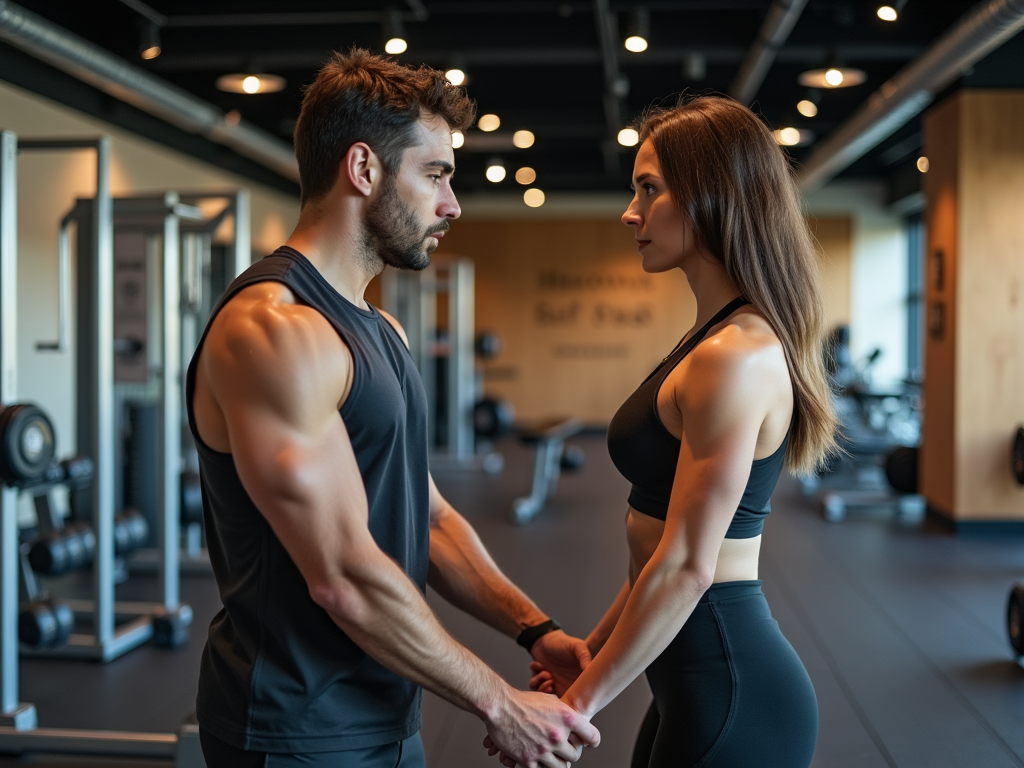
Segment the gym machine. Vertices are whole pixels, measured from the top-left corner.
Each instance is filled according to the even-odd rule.
[[[492,451],[477,453],[474,429],[474,405],[477,400],[478,389],[475,370],[474,309],[474,262],[466,257],[438,257],[423,271],[409,271],[387,268],[382,276],[382,305],[404,328],[408,337],[410,352],[424,385],[429,406],[429,437],[433,451],[430,462],[432,470],[480,470],[492,474],[500,472],[504,465],[503,455]],[[439,323],[439,310],[447,306],[445,326]]]
[[[88,237],[92,246],[92,264],[78,275],[94,305],[89,328],[79,329],[89,344],[79,355],[79,371],[85,371],[90,398],[79,403],[95,428],[86,433],[95,468],[88,487],[95,546],[93,567],[92,634],[68,636],[66,645],[45,650],[64,656],[110,661],[154,636],[154,625],[163,619],[178,630],[192,612],[177,601],[177,503],[177,474],[160,489],[165,523],[161,531],[166,558],[160,571],[165,600],[152,615],[138,615],[121,627],[115,627],[114,578],[114,433],[112,392],[114,361],[113,306],[113,207],[109,186],[109,138],[20,141],[14,132],[0,131],[0,406],[0,421],[7,450],[2,451],[8,467],[22,464],[21,476],[26,485],[47,478],[55,444],[50,421],[32,405],[16,403],[17,361],[17,155],[20,150],[88,150],[96,153],[96,195],[86,217],[79,221],[80,237]],[[196,724],[185,724],[177,734],[39,728],[35,706],[18,700],[19,565],[22,561],[16,505],[19,486],[10,483],[10,474],[0,488],[0,753],[44,752],[173,759],[180,768],[204,767]],[[164,420],[163,451],[180,441],[180,417],[171,419],[180,407],[178,386],[179,363],[165,356],[162,377],[167,386],[162,398]],[[52,347],[66,347],[70,290],[66,237],[61,248],[62,315],[58,331],[64,333]],[[163,280],[164,306],[177,306],[177,253],[162,265],[171,278]],[[177,322],[164,324],[164,351],[176,348]],[[67,612],[52,611],[60,633],[68,630]]]

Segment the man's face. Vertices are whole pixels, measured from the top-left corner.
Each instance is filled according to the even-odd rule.
[[[414,127],[417,143],[405,150],[397,173],[385,173],[381,189],[368,208],[365,221],[367,255],[374,255],[386,264],[395,268],[421,270],[429,266],[431,253],[449,228],[449,220],[458,217],[461,212],[451,188],[451,178],[454,171],[454,156],[451,144],[451,132],[446,122],[436,115],[420,119]]]

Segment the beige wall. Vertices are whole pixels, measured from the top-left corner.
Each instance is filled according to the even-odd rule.
[[[55,419],[60,453],[74,450],[73,371],[74,350],[61,354],[36,352],[35,341],[54,338],[56,332],[57,224],[78,197],[91,197],[94,193],[94,154],[86,152],[21,154],[18,167],[18,221],[19,233],[18,286],[19,392],[22,399],[30,399],[42,405]],[[298,199],[230,173],[0,81],[0,127],[17,132],[21,138],[108,135],[112,140],[111,184],[115,196],[159,193],[168,190],[193,191],[249,188],[251,195],[253,253],[261,254],[277,247],[290,230],[298,213]]]
[[[932,167],[927,176],[928,273],[926,289],[930,315],[941,304],[945,321],[942,335],[929,333],[926,350],[925,429],[922,474],[923,490],[930,504],[958,520],[1024,519],[1024,494],[1013,484],[1008,454],[1015,429],[1024,419],[1024,232],[1021,228],[1024,203],[1024,92],[977,90],[958,93],[926,114],[924,124],[925,151]],[[936,272],[938,250],[943,252],[944,280],[940,288]]]
[[[823,296],[825,306],[826,328],[830,329],[839,324],[849,325],[851,321],[851,268],[852,222],[849,216],[816,217],[812,216],[808,219],[809,226],[817,242],[821,256],[821,269]]]

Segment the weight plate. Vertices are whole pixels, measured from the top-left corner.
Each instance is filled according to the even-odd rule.
[[[53,460],[55,451],[55,437],[52,423],[43,411],[34,405],[22,403],[9,406],[0,413],[0,478],[9,485],[18,486],[33,482],[43,477]]]

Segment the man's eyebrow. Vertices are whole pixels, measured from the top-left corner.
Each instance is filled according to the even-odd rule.
[[[434,160],[424,163],[424,167],[438,167],[448,174],[452,174],[454,171],[454,166],[449,162],[442,160]]]

